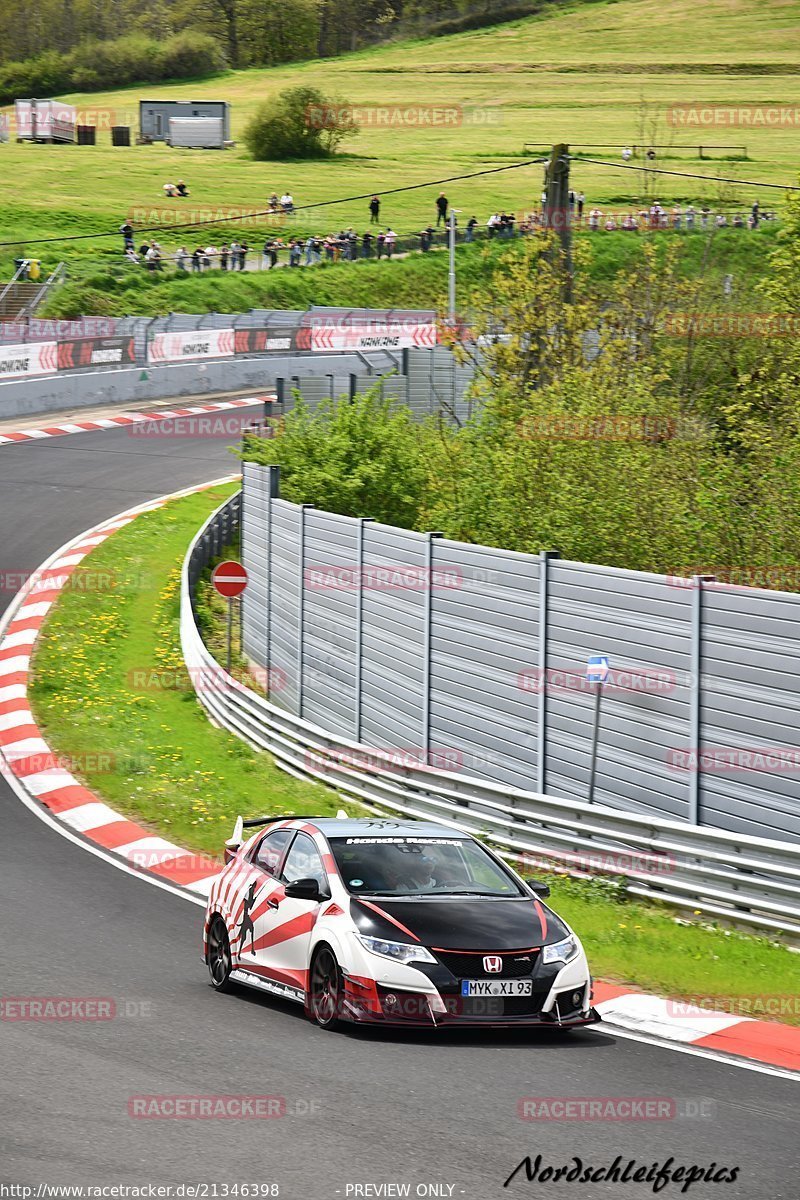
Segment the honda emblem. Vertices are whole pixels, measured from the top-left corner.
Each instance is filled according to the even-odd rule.
[[[488,973],[500,973],[502,970],[502,958],[497,955],[491,955],[483,957],[483,964],[484,970]]]

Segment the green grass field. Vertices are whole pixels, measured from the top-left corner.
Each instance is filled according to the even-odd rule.
[[[199,82],[66,97],[82,108],[114,112],[114,121],[136,120],[138,100],[153,92],[162,97],[213,96],[231,101],[236,139],[261,98],[291,84],[310,83],[360,106],[415,105],[464,106],[464,122],[444,127],[363,127],[343,156],[333,161],[267,164],[250,161],[241,144],[230,152],[176,151],[162,145],[112,149],[107,131],[97,147],[0,145],[2,241],[113,229],[133,210],[149,218],[163,206],[162,183],[184,177],[193,191],[180,212],[230,206],[259,209],[273,190],[290,189],[299,205],[444,179],[522,160],[525,142],[545,146],[564,140],[579,152],[588,142],[613,144],[595,155],[619,163],[622,144],[666,143],[659,165],[705,175],[705,181],[662,177],[658,197],[745,208],[757,195],[763,207],[780,207],[783,193],[717,184],[715,174],[775,183],[797,182],[797,131],[793,127],[681,129],[668,125],[668,112],[675,104],[794,105],[800,48],[800,0],[714,0],[702,7],[683,0],[603,0],[569,7],[526,20],[451,37],[382,47],[321,63],[230,73]],[[451,203],[483,220],[495,209],[530,210],[541,192],[542,167],[531,167],[445,185]],[[642,195],[641,173],[575,163],[572,180],[591,203],[624,208]],[[382,217],[400,233],[412,232],[431,217],[438,185],[385,198]],[[294,227],[322,233],[350,224],[360,230],[365,226],[366,201],[356,200],[302,215]],[[119,250],[120,240],[88,241],[38,248],[46,264],[70,254],[90,258]],[[697,148],[699,143],[746,144],[749,161],[701,161]],[[250,230],[254,242],[264,228]]]

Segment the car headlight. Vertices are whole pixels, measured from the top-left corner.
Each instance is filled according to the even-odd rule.
[[[383,939],[356,934],[359,941],[369,952],[396,962],[407,963],[414,961],[420,961],[433,963],[437,961],[433,956],[424,946],[413,944],[388,941]]]
[[[543,948],[543,963],[549,963],[561,961],[566,963],[572,960],[579,952],[579,945],[576,938],[571,935],[563,941]]]

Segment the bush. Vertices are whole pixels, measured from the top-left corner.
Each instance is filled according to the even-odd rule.
[[[262,103],[244,131],[244,141],[254,159],[258,161],[289,160],[330,157],[334,153],[343,139],[357,132],[357,127],[349,116],[350,106],[338,98],[324,96],[317,88],[297,87],[285,90]]]

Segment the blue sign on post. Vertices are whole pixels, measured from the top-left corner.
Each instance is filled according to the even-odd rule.
[[[608,677],[609,671],[609,658],[606,656],[592,656],[588,659],[586,675],[587,682],[592,683],[604,683]]]

